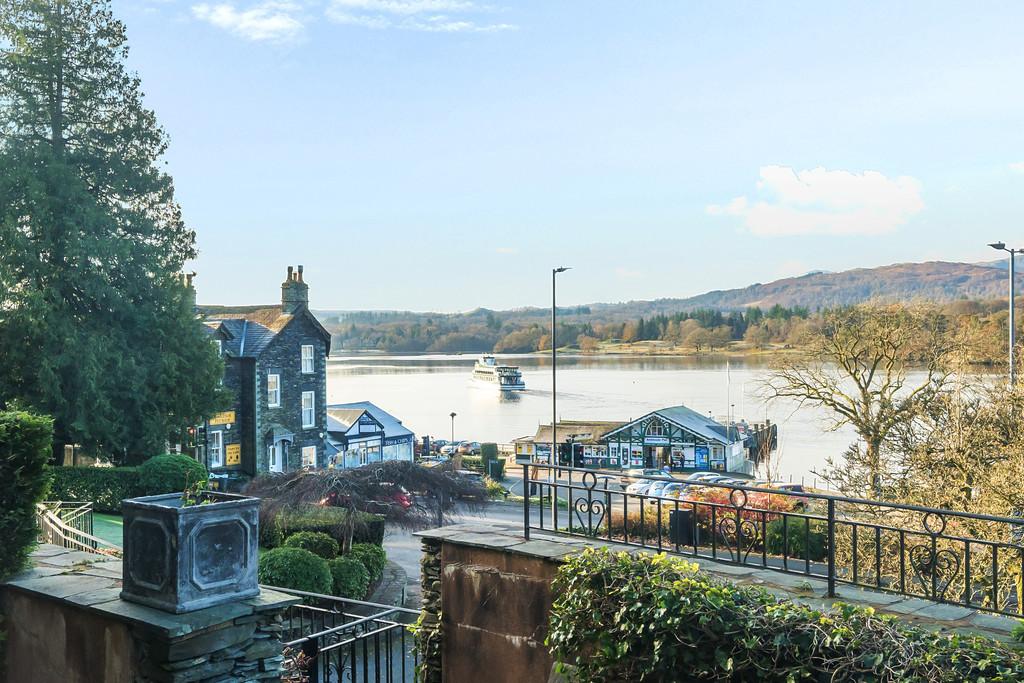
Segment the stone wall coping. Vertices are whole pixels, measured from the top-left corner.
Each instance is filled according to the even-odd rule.
[[[897,615],[904,621],[921,627],[945,631],[970,632],[1012,644],[1011,632],[1019,622],[1015,619],[954,604],[940,603],[914,597],[840,584],[837,598],[825,597],[827,583],[822,578],[780,572],[751,565],[740,565],[681,555],[675,555],[681,559],[692,562],[709,575],[738,584],[756,585],[766,589],[780,598],[824,610],[838,603],[874,608],[877,612]],[[582,539],[532,531],[529,542],[522,536],[522,525],[498,522],[491,523],[471,522],[416,532],[416,537],[437,542],[486,549],[559,563],[588,547],[601,547],[632,553],[656,553],[657,549],[645,548],[606,541]]]
[[[199,631],[254,614],[282,610],[291,605],[301,602],[300,598],[264,587],[259,595],[182,614],[175,614],[120,599],[121,575],[120,562],[112,561],[110,556],[70,550],[55,545],[41,544],[32,555],[33,567],[2,584],[3,588],[32,594],[124,621],[153,633],[156,637],[167,640],[182,638]]]

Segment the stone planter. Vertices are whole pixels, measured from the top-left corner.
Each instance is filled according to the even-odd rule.
[[[259,499],[235,494],[206,492],[202,495],[207,504],[182,507],[180,492],[123,500],[124,541],[122,598],[170,612],[181,613],[258,595],[257,570]]]

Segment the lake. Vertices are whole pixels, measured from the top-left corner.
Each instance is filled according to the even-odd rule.
[[[839,456],[856,438],[849,426],[833,433],[827,430],[828,413],[820,408],[797,406],[791,402],[767,402],[757,395],[759,383],[769,369],[770,359],[728,359],[717,357],[693,357],[578,355],[560,355],[558,361],[558,419],[631,420],[659,408],[680,404],[717,417],[726,415],[732,403],[734,415],[751,421],[769,419],[779,425],[778,471],[786,478],[813,477],[810,470],[822,468],[827,456]],[[470,378],[475,355],[385,355],[369,353],[348,353],[329,358],[327,380],[329,403],[369,400],[394,415],[419,436],[451,439],[451,412],[455,412],[455,439],[503,442],[534,433],[540,423],[551,423],[551,380],[550,357],[538,355],[502,355],[501,361],[520,366],[528,390],[503,397],[494,385]]]

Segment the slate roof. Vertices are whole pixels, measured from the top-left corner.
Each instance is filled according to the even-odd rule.
[[[355,423],[363,412],[367,412],[374,418],[383,425],[386,438],[408,435],[412,436],[413,432],[402,425],[401,421],[369,401],[342,404],[334,404],[327,406],[328,422],[333,418],[340,424],[346,425],[341,431],[345,431]]]
[[[353,426],[366,411],[363,409],[335,409],[328,406],[328,431],[332,431],[345,432]]]
[[[708,440],[724,444],[730,443],[726,426],[709,417],[691,409],[684,405],[678,405],[654,411],[623,425],[627,426],[646,419],[653,415],[658,415]],[[743,440],[741,436],[737,434],[733,441]]]
[[[623,426],[628,423],[620,421],[571,421],[567,420],[557,422],[557,432],[559,443],[568,443],[568,437],[575,434],[574,443],[589,444],[595,444],[600,442],[604,435]],[[531,440],[535,443],[551,443],[552,434],[550,425],[540,425]]]
[[[195,309],[209,330],[221,330],[225,333],[224,350],[230,355],[238,357],[258,357],[282,329],[295,318],[294,314],[284,312],[280,305],[261,305],[259,306],[200,306]],[[330,346],[330,335],[313,315],[307,311],[309,317],[322,332]]]

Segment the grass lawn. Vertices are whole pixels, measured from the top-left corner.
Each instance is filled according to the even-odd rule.
[[[121,515],[94,513],[93,518],[93,527],[94,535],[101,539],[118,546],[123,546],[123,521]]]

